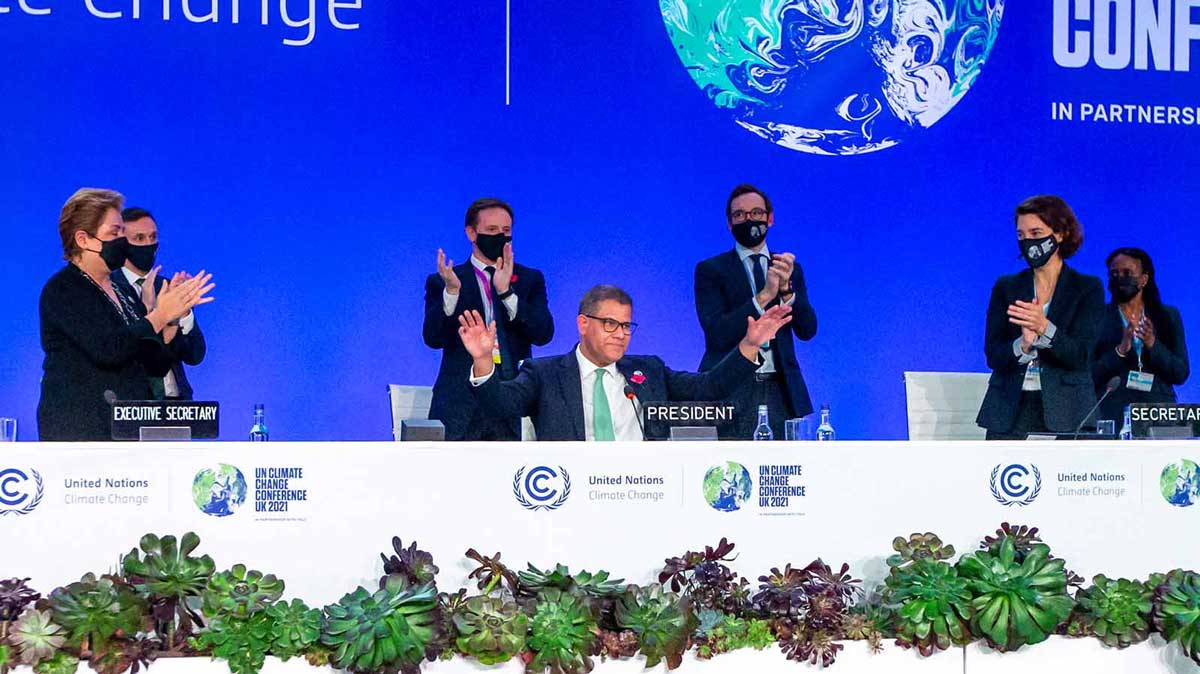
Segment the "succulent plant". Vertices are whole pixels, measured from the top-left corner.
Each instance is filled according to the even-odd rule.
[[[970,642],[971,638],[968,622],[972,616],[971,597],[967,580],[960,577],[955,567],[946,562],[927,558],[893,567],[886,581],[885,602],[894,612],[894,622],[897,644],[905,648],[915,648],[926,657],[939,650],[946,650],[953,645],[962,646]]]
[[[836,641],[836,635],[830,631],[822,630],[811,632],[800,630],[780,637],[781,650],[786,655],[787,659],[827,667],[831,666],[836,660],[837,653],[843,650],[844,646]]]
[[[524,650],[529,622],[516,603],[486,596],[478,596],[470,599],[453,615],[453,623],[458,636],[456,642],[457,648],[463,655],[474,658],[484,665],[492,665],[507,661]]]
[[[997,552],[982,550],[961,559],[958,564],[959,574],[968,581],[974,595],[971,603],[974,613],[971,622],[972,633],[987,640],[990,645],[1000,651],[1015,650],[1024,645],[1040,643],[1065,623],[1073,610],[1073,603],[1067,592],[1067,580],[1063,560],[1051,559],[1049,547],[1041,543],[1033,544],[1020,562],[1017,561],[1016,540],[1010,536],[1001,540]]]
[[[885,607],[872,604],[862,604],[853,608],[843,619],[842,634],[849,640],[880,640],[892,634],[892,617],[890,613]]]
[[[210,622],[206,631],[199,634],[192,642],[194,647],[201,650],[210,649],[213,657],[225,660],[232,674],[257,674],[262,668],[273,641],[273,620],[267,612],[259,612],[242,618],[225,615],[219,616]]]
[[[759,589],[752,599],[754,610],[762,618],[801,620],[807,611],[809,602],[805,587],[809,579],[802,569],[793,568],[789,563],[783,570],[772,568],[770,574],[759,577]]]
[[[7,643],[0,641],[0,673],[7,672],[15,659],[15,649]]]
[[[513,596],[517,594],[519,586],[518,576],[500,561],[501,553],[497,552],[493,557],[487,557],[472,548],[466,551],[465,556],[478,563],[478,567],[469,574],[468,578],[477,580],[477,587],[485,596],[506,584]]]
[[[1111,647],[1124,648],[1148,639],[1151,628],[1151,614],[1153,606],[1153,588],[1142,582],[1125,579],[1111,580],[1103,575],[1097,575],[1090,587],[1079,590],[1076,595],[1076,607],[1072,618],[1078,617],[1083,633],[1092,634]]]
[[[146,607],[145,602],[123,578],[112,576],[96,577],[89,573],[79,581],[53,591],[49,598],[53,621],[68,631],[69,635],[67,643],[73,646],[85,645],[92,650],[98,650],[109,638],[135,635],[140,629]]]
[[[384,552],[380,555],[384,563],[384,576],[381,580],[381,589],[386,583],[389,576],[399,576],[404,578],[410,586],[416,586],[433,583],[440,568],[434,565],[432,554],[418,549],[415,541],[406,548],[399,537],[393,537],[392,545],[396,554],[389,557]]]
[[[283,601],[276,603],[266,610],[271,620],[271,653],[284,660],[301,654],[320,639],[321,627],[321,611],[308,606],[301,600],[297,598],[290,603]]]
[[[775,643],[776,639],[771,630],[769,622],[757,619],[744,619],[715,610],[703,609],[697,615],[697,625],[693,640],[699,658],[708,659],[720,654],[744,648],[762,650]]]
[[[558,564],[553,571],[543,571],[530,564],[527,570],[519,573],[520,592],[526,596],[536,596],[549,589],[555,589],[561,592],[576,593],[597,598],[609,598],[618,596],[623,589],[623,579],[611,579],[609,573],[605,571],[593,573],[582,571],[573,575],[567,566]]]
[[[687,551],[683,556],[666,559],[664,568],[659,573],[658,582],[672,591],[683,595],[698,609],[710,609],[727,613],[739,613],[750,604],[750,585],[723,563],[735,559],[731,556],[735,545],[723,537],[716,547],[706,546],[704,551]]]
[[[593,650],[602,660],[609,659],[630,659],[636,656],[639,646],[637,635],[631,630],[619,630],[615,631],[600,629],[597,636],[597,643]]]
[[[576,595],[553,588],[547,588],[541,592],[530,621],[530,633],[527,644],[533,655],[526,667],[526,673],[547,672],[554,674],[583,674],[592,670],[594,664],[588,655],[593,645],[597,624],[584,599]]]
[[[63,628],[53,622],[52,615],[48,612],[30,608],[23,612],[14,623],[8,637],[8,642],[17,652],[9,654],[24,665],[35,665],[44,660],[51,658],[65,644],[67,635]]]
[[[897,554],[890,556],[887,560],[888,567],[896,567],[923,559],[927,559],[935,561],[945,561],[955,556],[955,550],[953,546],[944,544],[936,534],[928,532],[923,534],[913,533],[908,538],[898,537],[893,540],[893,547]]]
[[[646,667],[654,667],[665,659],[668,669],[675,669],[681,664],[683,653],[687,650],[689,638],[695,626],[695,617],[688,603],[675,594],[664,591],[661,585],[654,584],[643,588],[631,587],[617,602],[615,615],[617,624],[624,630],[631,630],[638,636],[641,654],[646,657]]]
[[[34,665],[33,669],[36,674],[74,674],[78,671],[79,659],[71,654],[60,651],[53,656]]]
[[[1200,665],[1200,573],[1192,571],[1176,570],[1168,574],[1155,591],[1153,614],[1154,624],[1167,641],[1177,643],[1191,659]]]
[[[195,608],[216,567],[210,555],[191,557],[201,541],[195,533],[187,532],[178,541],[172,534],[161,537],[148,533],[139,540],[139,549],[134,549],[122,559],[122,570],[137,591],[149,599],[156,630],[169,649],[176,648],[176,631],[184,638],[192,631],[193,623],[203,626],[203,621]]]
[[[104,643],[89,657],[89,666],[98,674],[123,674],[127,672],[135,674],[155,661],[161,649],[161,643],[154,639],[146,638],[133,638],[129,639],[114,639]]]
[[[28,586],[29,578],[13,578],[0,581],[0,623],[10,622],[16,620],[26,607],[40,598],[40,594]]]
[[[411,588],[397,579],[373,594],[361,587],[343,597],[338,603],[325,607],[321,642],[333,650],[332,660],[336,668],[375,671],[390,667],[412,667],[424,660],[426,647],[434,636],[437,591],[431,583]]]
[[[1023,563],[1026,555],[1032,550],[1035,545],[1043,542],[1039,534],[1039,528],[1025,525],[1011,525],[1004,521],[996,531],[994,536],[986,536],[981,543],[980,549],[988,551],[997,556],[1004,540],[1008,539],[1012,540],[1016,553],[1015,559],[1018,564]],[[1071,587],[1082,586],[1086,579],[1064,568],[1067,579],[1067,585]],[[1054,560],[1052,555],[1048,558]]]
[[[255,613],[265,610],[281,596],[284,589],[284,583],[273,575],[254,570],[247,570],[246,565],[236,564],[230,570],[212,575],[203,594],[203,605],[205,613],[210,616],[227,616],[237,618],[245,618]]]
[[[332,659],[333,651],[318,643],[306,649],[304,656],[306,661],[313,667],[324,667],[329,665]]]

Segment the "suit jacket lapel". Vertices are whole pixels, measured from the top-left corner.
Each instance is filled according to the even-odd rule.
[[[1063,318],[1075,304],[1078,299],[1075,282],[1077,273],[1072,269],[1064,265],[1057,284],[1047,316],[1048,320],[1058,327],[1062,327]]]
[[[558,369],[558,380],[559,390],[571,420],[576,437],[580,439],[586,439],[585,420],[582,398],[581,375],[574,348],[571,351],[560,357],[560,365]]]

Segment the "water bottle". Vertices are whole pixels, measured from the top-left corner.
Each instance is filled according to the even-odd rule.
[[[821,406],[820,415],[820,423],[816,432],[816,440],[821,441],[834,441],[836,438],[835,431],[830,421],[830,404],[825,404]]]
[[[760,405],[758,409],[758,423],[753,436],[754,441],[762,441],[760,440],[770,441],[774,439],[773,432],[769,424],[768,413],[768,405]]]
[[[258,403],[254,408],[253,424],[249,434],[249,440],[252,442],[265,442],[269,440],[269,433],[264,420],[264,404]]]
[[[1127,405],[1124,410],[1123,417],[1123,425],[1118,436],[1120,440],[1132,440],[1131,415],[1130,406]]]

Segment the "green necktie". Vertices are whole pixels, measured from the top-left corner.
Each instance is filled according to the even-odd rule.
[[[165,383],[164,378],[151,376],[149,378],[154,400],[162,400],[166,398]],[[139,291],[144,287],[145,277],[137,279],[136,284]],[[140,301],[140,297],[138,297],[136,301]]]
[[[615,434],[609,405],[603,382],[604,375],[608,373],[603,369],[597,369],[593,390],[593,428],[595,441],[615,441]]]

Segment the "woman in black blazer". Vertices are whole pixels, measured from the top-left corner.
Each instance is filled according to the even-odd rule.
[[[1176,402],[1175,387],[1187,381],[1190,371],[1182,320],[1178,309],[1162,303],[1151,258],[1145,251],[1137,248],[1119,248],[1107,257],[1108,285],[1112,300],[1107,308],[1092,366],[1093,379],[1098,391],[1102,392],[1112,378],[1117,377],[1120,383],[1101,406],[1101,418],[1116,420],[1119,427],[1126,405],[1144,402]]]
[[[987,318],[985,344],[987,362],[993,373],[976,423],[987,430],[987,439],[1025,439],[1030,433],[1071,433],[1083,422],[1096,401],[1089,364],[1098,336],[1104,308],[1103,289],[1099,278],[1078,273],[1064,262],[1080,249],[1083,239],[1082,228],[1069,206],[1057,196],[1033,196],[1015,209],[1019,250],[1030,269],[998,279],[992,291]]]
[[[149,376],[165,376],[173,361],[165,345],[176,336],[177,322],[195,306],[209,302],[210,276],[202,272],[197,277],[165,285],[144,319],[125,295],[114,290],[109,273],[124,264],[127,244],[120,213],[124,197],[110,190],[81,189],[66,202],[59,217],[59,230],[67,265],[47,280],[39,302],[42,347],[45,353],[38,414],[39,437],[44,441],[110,441],[110,397],[119,400],[141,400],[153,398]]]

